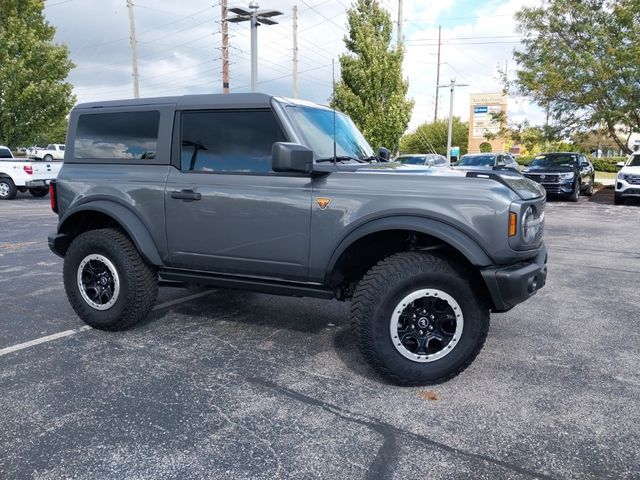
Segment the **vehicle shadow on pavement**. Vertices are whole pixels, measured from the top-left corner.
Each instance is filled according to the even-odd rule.
[[[374,383],[392,384],[379,375],[366,363],[364,358],[360,352],[350,325],[347,321],[346,324],[336,331],[333,340],[335,351],[338,356],[345,367],[357,376],[367,379]]]
[[[587,200],[592,203],[607,205],[614,205],[614,188],[602,188],[594,193],[594,195]],[[632,198],[627,198],[625,204],[626,205],[632,205],[636,206],[640,205],[640,200]]]
[[[187,319],[198,319],[203,326],[215,323],[216,320],[223,319],[247,326],[261,326],[276,329],[284,329],[297,332],[317,334],[326,329],[328,325],[333,326],[348,322],[348,303],[344,309],[345,304],[334,300],[332,308],[327,308],[326,300],[302,299],[294,297],[285,297],[235,290],[219,290],[195,300],[172,306],[168,310],[179,316],[183,316]],[[142,327],[160,320],[168,313],[166,309],[154,312],[135,327]]]

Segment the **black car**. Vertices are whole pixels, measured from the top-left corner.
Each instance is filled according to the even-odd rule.
[[[595,169],[589,160],[583,154],[568,152],[540,153],[523,171],[524,176],[541,184],[549,195],[560,195],[568,197],[572,201],[577,202],[581,194],[588,196],[593,194],[595,174]]]
[[[519,171],[519,166],[515,159],[512,155],[504,153],[481,153],[477,154],[467,154],[462,156],[459,162],[458,161],[455,168],[464,169],[486,169],[501,168],[510,169],[515,171]]]

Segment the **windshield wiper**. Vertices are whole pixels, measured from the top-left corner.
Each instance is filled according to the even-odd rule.
[[[355,161],[359,163],[365,163],[368,161],[351,156],[337,156],[335,159],[336,162],[342,162]],[[324,162],[333,162],[335,157],[330,157],[328,158],[323,158],[316,160],[317,163]]]

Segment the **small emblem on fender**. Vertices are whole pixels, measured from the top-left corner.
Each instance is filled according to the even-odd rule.
[[[327,207],[330,203],[330,199],[329,198],[321,197],[317,197],[316,200],[317,205],[323,210],[327,208]]]

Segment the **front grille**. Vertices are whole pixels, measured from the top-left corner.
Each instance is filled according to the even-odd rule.
[[[640,189],[634,188],[630,188],[621,192],[621,194],[626,195],[640,195]]]
[[[640,185],[640,175],[631,175],[627,177],[627,182],[630,184],[636,185]]]
[[[542,184],[551,183],[559,183],[560,179],[558,175],[548,174],[525,174],[525,177]]]

